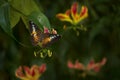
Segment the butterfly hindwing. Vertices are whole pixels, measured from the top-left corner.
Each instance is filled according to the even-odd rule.
[[[57,34],[43,34],[44,36],[42,40],[42,47],[46,47],[51,45],[53,43],[60,39],[61,36]]]

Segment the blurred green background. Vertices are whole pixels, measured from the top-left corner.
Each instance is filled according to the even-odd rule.
[[[120,27],[120,0],[50,0],[35,0],[36,4],[39,6],[41,11],[46,15],[50,22],[52,27],[55,28],[62,37],[60,40],[53,44],[49,47],[53,53],[52,57],[47,57],[43,59],[39,57],[34,57],[34,49],[30,41],[30,35],[28,30],[22,20],[22,19],[12,28],[13,32],[13,34],[17,40],[25,45],[25,46],[19,44],[15,39],[11,38],[9,33],[4,31],[9,28],[5,27],[5,30],[2,26],[7,25],[3,23],[2,22],[4,17],[6,21],[10,21],[9,16],[7,19],[6,17],[8,11],[5,7],[6,11],[4,11],[5,17],[2,16],[3,12],[1,8],[0,9],[0,62],[0,80],[19,80],[15,75],[15,71],[20,65],[24,65],[31,66],[34,64],[38,64],[39,65],[43,63],[47,63],[47,69],[40,79],[41,80],[120,80]],[[86,27],[87,27],[87,31],[79,31],[81,35],[77,36],[75,31],[73,30],[63,30],[63,25],[67,23],[66,22],[62,22],[57,19],[56,16],[57,13],[64,13],[72,4],[72,3],[76,1],[81,5],[86,5],[88,8],[89,16],[88,18],[84,20],[82,24]],[[76,59],[85,64],[87,62],[92,58],[99,62],[103,57],[107,57],[107,62],[96,76],[86,76],[85,78],[79,77],[77,72],[73,71],[71,72],[69,68],[68,70],[67,63],[68,59],[73,61],[74,63]],[[9,5],[9,2],[6,0],[0,0],[0,7],[2,7],[3,2]],[[20,0],[16,1],[19,3]],[[23,7],[25,6],[27,5],[23,5]]]

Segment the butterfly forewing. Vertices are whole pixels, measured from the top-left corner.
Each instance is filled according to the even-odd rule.
[[[31,36],[31,41],[34,46],[37,46],[39,44],[37,43],[41,41],[41,36],[42,32],[40,30],[37,26],[38,25],[36,25],[31,21],[29,22],[30,26],[30,30]]]

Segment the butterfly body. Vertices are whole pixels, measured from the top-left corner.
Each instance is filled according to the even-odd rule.
[[[40,30],[32,21],[29,22],[30,26],[31,40],[33,45],[36,46],[38,45],[42,47],[43,48],[44,48],[50,45],[60,39],[62,37],[58,34],[46,33],[45,33]]]

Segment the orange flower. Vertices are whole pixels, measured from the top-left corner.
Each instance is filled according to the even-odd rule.
[[[99,72],[101,67],[104,65],[105,65],[105,64],[107,60],[106,58],[103,58],[101,62],[95,63],[94,60],[91,60],[86,67],[87,70],[94,70],[95,72]]]
[[[104,65],[105,65],[105,64],[107,60],[106,58],[103,58],[101,62],[95,63],[93,59],[91,60],[90,61],[87,65],[86,67],[84,64],[83,64],[79,62],[78,61],[77,59],[74,65],[71,61],[68,61],[68,67],[72,69],[82,70],[86,72],[89,72],[93,70],[95,72],[99,72],[101,67]]]
[[[75,25],[79,23],[81,21],[87,17],[88,17],[88,10],[86,6],[82,6],[80,13],[78,13],[78,10],[79,6],[77,2],[73,3],[73,5],[71,7],[71,9],[68,9],[64,14],[62,13],[57,14],[56,17],[60,19],[62,21],[66,21],[71,23]]]
[[[41,74],[45,72],[46,68],[46,64],[42,64],[41,66],[34,65],[30,68],[26,66],[22,66],[24,67],[20,66],[15,72],[16,77],[20,78],[22,80],[39,80],[39,78],[41,75]]]

